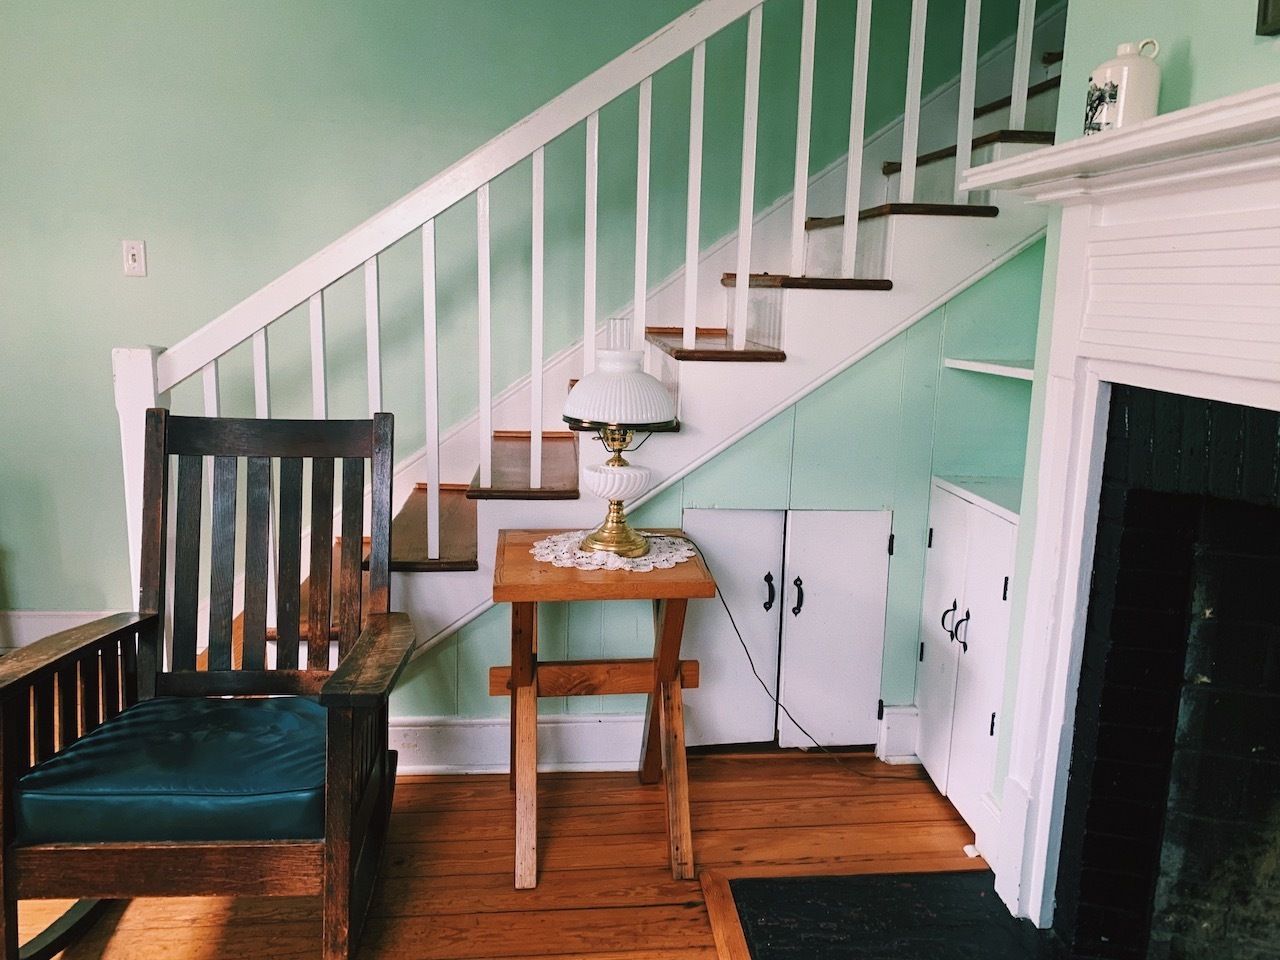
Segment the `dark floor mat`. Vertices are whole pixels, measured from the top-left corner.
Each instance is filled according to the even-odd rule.
[[[1053,955],[1039,933],[1029,921],[1014,919],[994,891],[992,874],[980,872],[730,880],[730,887],[753,960],[1046,960]]]

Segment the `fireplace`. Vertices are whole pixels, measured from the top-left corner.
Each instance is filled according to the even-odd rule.
[[[1263,960],[1280,954],[1280,413],[1117,385],[1111,391],[1094,557],[1058,870],[1054,931],[1073,957],[1113,960]]]

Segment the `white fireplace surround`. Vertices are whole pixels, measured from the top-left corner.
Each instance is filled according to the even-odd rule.
[[[1033,538],[1017,676],[1009,772],[1003,787],[1000,834],[993,857],[997,889],[1012,910],[1047,927],[1051,922],[1093,550],[1110,385],[1117,383],[1280,411],[1280,89],[1277,83],[1131,126],[972,169],[964,187],[1010,191],[1063,207],[1047,367],[1036,372],[1045,379],[1042,447],[1032,486],[1037,521],[1022,528]]]

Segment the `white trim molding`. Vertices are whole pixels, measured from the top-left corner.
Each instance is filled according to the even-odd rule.
[[[875,749],[875,756],[883,762],[891,764],[919,764],[920,761],[916,753],[919,733],[919,711],[915,705],[885,705],[883,709]]]
[[[1147,121],[1134,127],[1032,152],[969,171],[965,188],[1010,191],[1063,206],[1040,452],[1034,487],[1038,522],[1022,525],[1022,535],[1032,537],[1021,645],[1016,652],[1016,701],[998,839],[993,852],[997,891],[1013,910],[1045,927],[1051,923],[1092,561],[1111,384],[1121,384],[1280,411],[1280,85],[1272,85]]]
[[[510,726],[507,717],[482,718],[394,716],[390,717],[390,747],[399,752],[398,771],[402,774],[459,774],[506,773],[510,765]],[[645,718],[639,714],[570,714],[538,716],[538,771],[628,771],[638,769]]]

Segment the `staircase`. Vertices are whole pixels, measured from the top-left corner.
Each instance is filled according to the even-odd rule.
[[[677,398],[681,427],[651,440],[639,458],[656,477],[655,495],[1008,260],[1043,235],[1045,214],[1008,196],[959,192],[958,179],[968,167],[1051,143],[1058,80],[1030,81],[1033,45],[1055,42],[1049,13],[1036,26],[1027,2],[1005,57],[978,58],[978,2],[967,3],[958,80],[926,98],[922,94],[925,3],[913,3],[906,100],[901,121],[868,137],[857,105],[866,103],[871,1],[858,0],[848,156],[818,174],[809,176],[809,134],[812,115],[816,0],[803,0],[794,190],[758,214],[754,198],[763,17],[760,0],[706,0],[484,146],[171,348],[118,349],[113,353],[134,570],[140,534],[142,409],[167,403],[172,387],[199,376],[206,415],[220,415],[219,359],[243,343],[252,351],[255,415],[271,415],[267,330],[304,303],[308,308],[313,416],[327,417],[324,290],[350,272],[363,271],[369,411],[382,409],[379,253],[416,232],[422,249],[426,445],[397,464],[392,562],[397,606],[411,612],[425,648],[491,606],[492,561],[499,528],[588,526],[598,523],[604,505],[578,491],[579,463],[600,457],[592,439],[559,430],[559,410],[570,381],[592,367],[600,332],[597,290],[599,111],[629,89],[639,90],[635,294],[622,327]],[[704,250],[698,248],[702,151],[690,151],[685,262],[665,283],[650,284],[648,191],[653,74],[678,60],[690,58],[690,143],[702,143],[707,40],[742,17],[747,19],[741,191],[737,232]],[[444,431],[440,419],[435,217],[474,194],[477,220],[478,368],[475,416]],[[586,128],[583,339],[549,358],[544,358],[545,145],[578,124]],[[530,375],[494,394],[490,184],[501,172],[526,161],[532,170]],[[995,84],[1013,92],[978,104],[978,88]],[[877,159],[896,143],[896,160]]]

